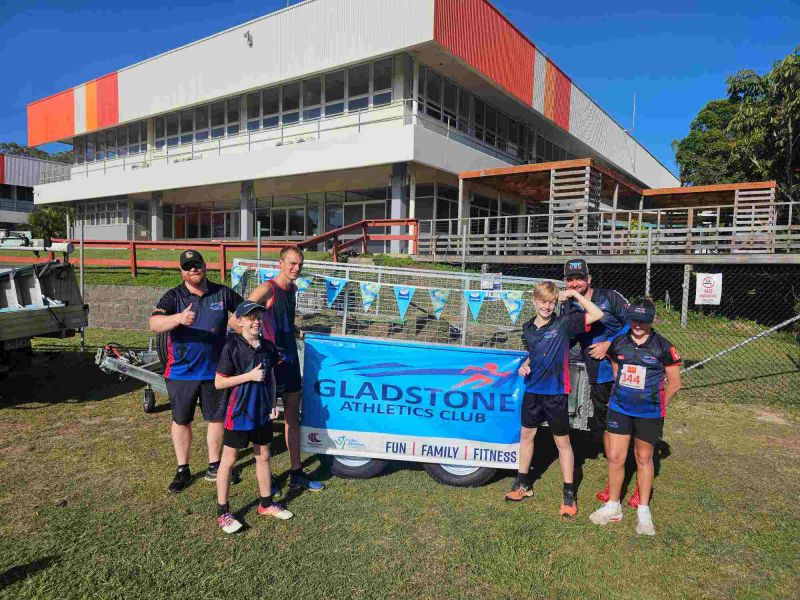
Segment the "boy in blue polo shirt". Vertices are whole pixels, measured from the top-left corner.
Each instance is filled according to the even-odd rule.
[[[601,525],[620,521],[623,515],[620,505],[620,496],[624,475],[624,467],[631,436],[633,436],[640,499],[637,511],[637,533],[644,535],[656,535],[649,504],[654,475],[653,450],[663,431],[666,407],[681,387],[680,367],[682,359],[674,346],[651,327],[657,310],[651,300],[642,298],[633,302],[628,309],[628,317],[631,327],[628,333],[614,339],[609,350],[615,381],[609,404],[607,431],[609,435],[608,471],[610,500],[589,516],[591,521]]]
[[[269,457],[270,443],[273,437],[272,420],[278,417],[275,402],[275,380],[273,370],[279,359],[275,345],[260,337],[264,307],[246,300],[236,308],[236,323],[242,334],[230,334],[220,356],[214,383],[217,389],[230,389],[224,420],[223,451],[217,478],[218,525],[227,533],[236,533],[243,525],[231,514],[228,502],[228,481],[239,450],[247,447],[252,442],[260,497],[258,514],[272,516],[286,521],[294,515],[282,505],[273,501],[272,478]]]
[[[569,371],[569,352],[571,339],[589,329],[590,325],[603,317],[603,312],[594,304],[574,290],[566,290],[560,293],[553,282],[541,282],[534,286],[533,292],[536,316],[523,326],[523,336],[529,356],[517,372],[525,378],[525,390],[521,414],[520,452],[519,469],[511,491],[504,496],[507,501],[520,501],[533,495],[530,473],[536,429],[546,420],[553,434],[558,451],[564,484],[563,499],[560,510],[561,516],[574,516],[578,513],[573,476],[574,457],[569,437],[568,395],[571,390]],[[555,316],[556,301],[574,299],[584,311],[567,315]]]

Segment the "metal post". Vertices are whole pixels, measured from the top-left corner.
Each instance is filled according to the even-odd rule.
[[[650,298],[651,294],[650,292],[651,288],[651,264],[652,242],[652,228],[648,228],[647,252],[646,271],[645,292],[645,296]]]
[[[465,271],[466,260],[467,248],[467,244],[469,221],[466,219],[467,223],[465,225],[462,221],[460,225],[462,229],[461,249],[462,251],[462,271]]]
[[[350,286],[346,284],[344,292],[344,305],[342,325],[342,331],[341,335],[346,335],[347,318],[348,316],[349,298]],[[345,269],[345,279],[349,281],[350,271],[349,269]]]
[[[462,293],[461,298],[461,345],[465,347],[467,339],[468,313],[468,302],[466,296],[466,294]],[[470,289],[469,284],[469,280],[462,268],[463,282],[463,286],[465,291]]]
[[[79,279],[81,302],[85,305],[84,284],[84,225],[85,221],[83,217],[81,218],[80,235],[79,258]],[[81,351],[85,351],[85,328],[81,326],[80,333],[80,345]]]
[[[688,307],[690,283],[690,275],[692,271],[692,264],[687,264],[684,268],[684,275],[682,291],[681,323],[681,328],[684,329],[687,327],[688,319]]]
[[[260,262],[262,256],[261,251],[261,222],[259,219],[257,222],[257,260],[259,260]]]

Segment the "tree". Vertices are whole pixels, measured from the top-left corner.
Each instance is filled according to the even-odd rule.
[[[71,220],[74,216],[73,210],[65,206],[45,205],[35,206],[34,211],[30,214],[28,224],[31,230],[33,238],[41,239],[45,237],[58,238],[67,238],[66,221],[68,213]]]
[[[0,154],[23,156],[72,164],[73,160],[72,151],[67,151],[51,154],[45,151],[26,146],[22,146],[13,142],[0,143]]]

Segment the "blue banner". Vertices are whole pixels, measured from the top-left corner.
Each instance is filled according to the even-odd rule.
[[[259,268],[259,284],[260,284],[267,280],[272,279],[279,273],[278,269],[265,268],[261,267],[263,268]]]
[[[485,291],[469,290],[465,290],[464,293],[465,298],[468,303],[473,320],[477,322],[481,307],[487,294]]]
[[[524,352],[306,334],[305,341],[302,427],[302,446],[305,451],[432,462],[516,468],[520,426],[520,409],[525,385],[516,372],[525,357]]]
[[[401,320],[405,320],[405,316],[416,289],[414,286],[410,286],[394,285],[394,291]]]
[[[523,293],[522,291],[505,291],[500,292],[500,296],[506,308],[512,323],[515,324],[524,306]]]
[[[437,320],[440,319],[447,302],[451,290],[437,289],[430,289],[429,292],[434,316]]]
[[[364,312],[368,312],[371,306],[378,295],[382,284],[375,282],[360,282],[359,286],[362,300],[362,307]]]
[[[310,286],[312,282],[312,277],[299,277],[295,282],[298,297],[307,290]]]
[[[331,308],[335,300],[346,285],[348,279],[341,278],[325,277],[325,284],[328,308]]]

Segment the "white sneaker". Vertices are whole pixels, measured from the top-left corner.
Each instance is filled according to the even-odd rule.
[[[641,535],[656,536],[656,531],[653,523],[651,514],[649,512],[643,514],[641,513],[637,514],[637,523],[636,530],[637,534]]]
[[[217,518],[217,522],[220,527],[225,533],[230,534],[234,533],[238,531],[242,528],[242,523],[237,520],[231,513],[225,513],[225,514]]]
[[[609,523],[615,523],[621,521],[623,517],[623,512],[619,503],[612,507],[610,503],[606,503],[601,507],[589,516],[590,521],[599,525],[605,525]]]

